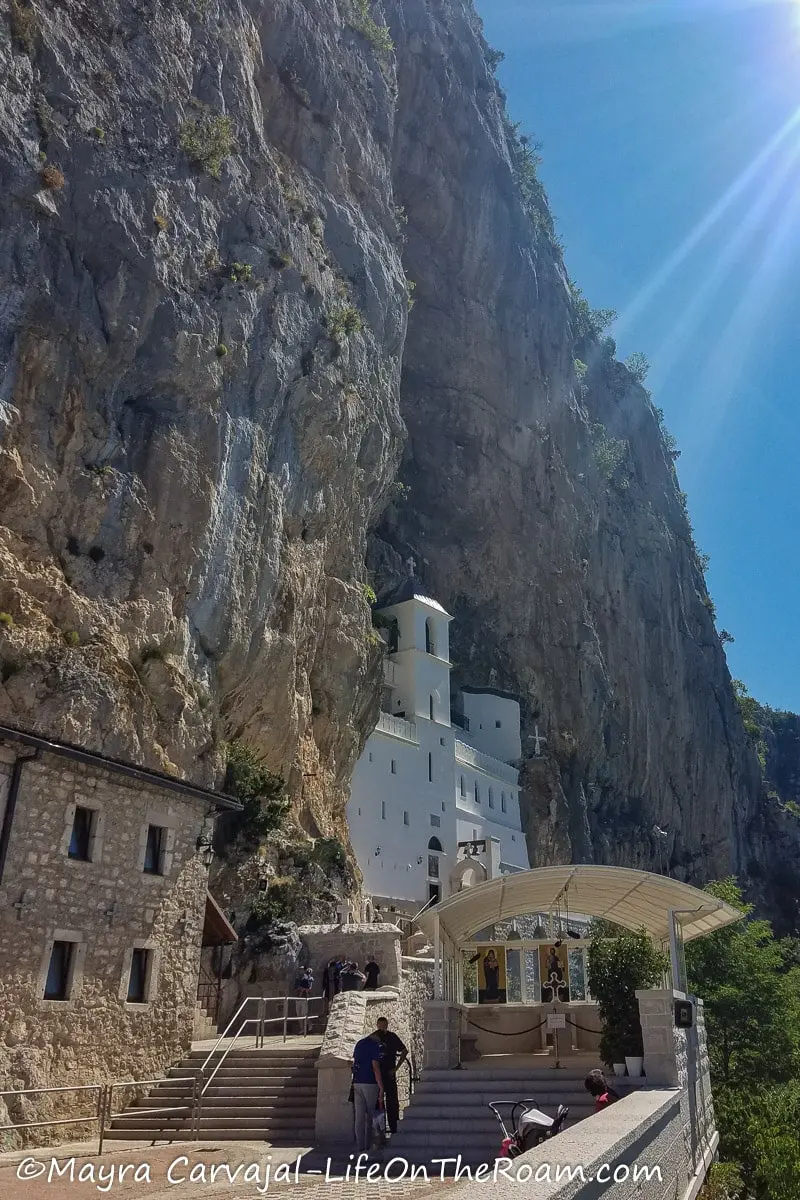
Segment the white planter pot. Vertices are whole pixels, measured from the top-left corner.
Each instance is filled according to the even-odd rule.
[[[616,1063],[612,1064],[615,1077],[621,1077],[625,1076],[626,1072],[626,1065],[623,1061],[623,1063]]]
[[[643,1073],[644,1060],[643,1057],[630,1057],[626,1056],[625,1061],[629,1077],[640,1077]]]

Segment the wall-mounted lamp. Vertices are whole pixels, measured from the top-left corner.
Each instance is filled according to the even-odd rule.
[[[377,857],[381,855],[381,847],[377,846],[374,852],[374,856]]]
[[[212,864],[214,857],[213,837],[211,833],[204,831],[198,836],[196,843],[196,848],[201,857],[203,863],[208,869]]]
[[[417,856],[417,865],[422,865],[424,859],[422,855]]]

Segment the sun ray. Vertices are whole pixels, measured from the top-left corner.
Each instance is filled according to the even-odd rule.
[[[787,150],[782,161],[772,172],[768,180],[758,193],[754,202],[740,220],[713,267],[707,274],[675,324],[670,327],[664,340],[654,355],[649,378],[651,387],[658,391],[675,365],[680,360],[690,339],[716,291],[731,271],[739,254],[758,234],[771,210],[775,208],[785,184],[800,159],[800,139]]]
[[[714,228],[739,197],[743,194],[793,131],[800,126],[800,108],[797,108],[752,161],[732,183],[676,249],[657,270],[618,318],[614,330],[615,336],[620,337],[626,332],[709,232]]]

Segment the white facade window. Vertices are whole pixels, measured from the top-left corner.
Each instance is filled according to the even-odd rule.
[[[462,797],[466,797],[466,788],[465,779],[463,775],[461,775],[460,780],[460,792]]]
[[[429,782],[433,782],[433,763],[432,752],[428,752],[428,776]]]
[[[437,828],[441,827],[441,818],[437,815],[431,814],[430,819],[430,823],[432,827]]]
[[[513,833],[511,836],[511,841],[514,842],[516,841],[515,835]]]
[[[386,809],[387,807],[385,801],[381,801],[381,819],[386,820],[387,813]]]
[[[431,721],[435,720],[434,719],[434,699],[433,695],[429,695],[429,716]]]
[[[434,878],[439,878],[439,861],[435,854],[428,854],[428,876]]]
[[[370,750],[368,757],[369,762],[372,762],[373,760],[373,754]]]
[[[495,728],[499,728],[498,729],[502,727],[502,723],[500,720],[496,720],[495,723]]]
[[[481,803],[480,794],[480,790],[478,782],[476,780],[474,787],[474,797],[476,805]]]
[[[403,823],[406,827],[410,825],[410,817],[408,811],[404,810],[403,815]]]
[[[473,841],[477,841],[478,839],[478,832],[477,828],[473,827],[472,834]]]
[[[494,808],[494,798],[493,789],[489,786],[488,793],[488,804],[490,808]]]
[[[501,792],[501,811],[505,814],[507,811],[507,805],[505,792]]]
[[[446,806],[445,802],[442,802],[442,812],[445,812],[446,810]]]
[[[392,759],[390,762],[390,774],[397,774],[396,760]]]
[[[444,737],[440,738],[440,746],[445,747],[446,743]]]

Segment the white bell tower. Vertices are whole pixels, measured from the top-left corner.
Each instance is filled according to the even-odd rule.
[[[383,616],[396,619],[398,635],[397,647],[390,657],[394,668],[391,703],[391,715],[404,716],[408,721],[430,720],[442,725],[450,726],[450,691],[449,624],[452,618],[437,601],[430,597],[414,574],[414,564],[411,560],[409,578],[392,596],[388,604],[380,610]]]

